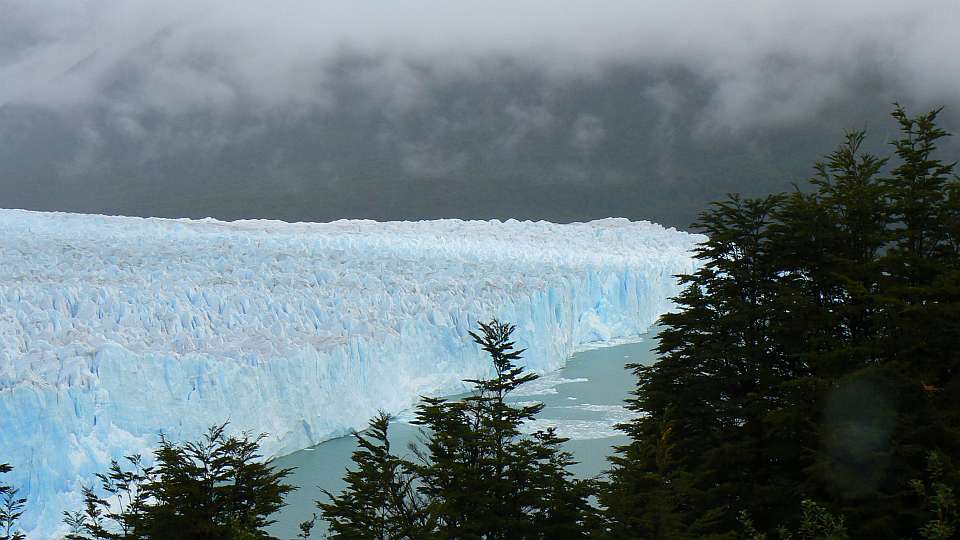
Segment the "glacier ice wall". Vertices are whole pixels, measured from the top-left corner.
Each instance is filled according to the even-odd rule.
[[[694,268],[688,252],[699,237],[649,223],[615,219],[561,225],[545,222],[443,220],[424,222],[341,221],[322,224],[243,221],[149,219],[0,210],[0,459],[17,467],[9,477],[31,500],[24,524],[40,537],[54,533],[64,508],[78,508],[78,489],[112,458],[153,447],[161,430],[175,440],[197,437],[208,425],[230,419],[232,428],[270,433],[265,450],[272,454],[289,453],[364,425],[378,407],[395,413],[412,405],[420,394],[443,394],[462,390],[461,379],[486,375],[489,365],[466,334],[478,321],[495,317],[515,323],[526,366],[539,372],[556,368],[576,349],[590,343],[639,335],[671,305],[668,298],[678,291],[672,276]]]

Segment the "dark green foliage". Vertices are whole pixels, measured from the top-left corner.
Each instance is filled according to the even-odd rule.
[[[356,469],[347,473],[347,491],[319,505],[336,538],[482,538],[486,539],[583,538],[594,513],[587,500],[591,493],[591,483],[572,479],[567,469],[573,463],[571,455],[559,448],[564,441],[550,429],[523,436],[519,428],[523,422],[534,418],[543,404],[513,405],[505,400],[515,388],[538,377],[513,364],[522,354],[509,339],[515,327],[495,321],[480,325],[481,333],[470,335],[492,359],[495,378],[469,381],[475,389],[471,395],[458,401],[424,397],[416,412],[416,424],[423,426],[423,444],[412,448],[418,459],[415,463],[392,455],[388,438],[388,419],[384,414],[373,420],[367,433],[356,435],[360,448],[352,455]]]
[[[124,539],[145,538],[145,515],[149,494],[148,483],[152,478],[153,468],[143,466],[141,455],[134,455],[126,458],[132,468],[128,471],[123,469],[118,461],[112,460],[108,473],[97,473],[103,497],[94,488],[83,487],[84,511],[65,514],[65,521],[72,530],[67,540],[76,540],[90,537],[98,539]]]
[[[294,488],[282,482],[290,469],[277,470],[257,452],[264,436],[226,436],[226,424],[211,427],[200,441],[174,444],[161,435],[160,447],[154,451],[155,466],[145,467],[139,455],[127,457],[130,468],[126,470],[114,460],[108,472],[97,475],[101,489],[84,488],[84,509],[72,513],[66,512],[64,521],[70,529],[69,540],[158,539],[174,538],[214,540],[271,538],[262,530],[272,522],[267,517],[283,506],[283,496]]]
[[[822,506],[811,500],[804,500],[801,504],[802,510],[798,529],[795,533],[783,526],[779,527],[776,532],[776,537],[782,540],[791,540],[795,539],[804,540],[845,540],[849,538],[843,516],[838,517],[831,514]],[[747,512],[743,511],[739,514],[739,519],[743,532],[742,536],[748,540],[766,540],[770,536],[757,530]]]
[[[902,138],[893,142],[900,164],[886,180],[892,213],[901,226],[896,229],[896,246],[899,251],[921,260],[942,255],[943,243],[948,238],[943,217],[945,188],[953,176],[954,164],[946,164],[932,157],[938,141],[949,134],[935,125],[936,119],[941,111],[938,109],[916,117],[909,117],[901,106],[897,105],[893,114],[900,126]]]
[[[910,482],[917,496],[924,502],[928,518],[919,531],[919,535],[923,538],[931,540],[943,540],[953,538],[960,528],[960,510],[958,504],[956,487],[960,486],[960,476],[948,457],[939,452],[930,452],[927,458],[927,476],[925,480],[915,479]]]
[[[662,317],[666,328],[660,335],[661,362],[651,367],[631,365],[641,382],[626,406],[647,415],[652,409],[659,412],[623,426],[632,439],[645,442],[617,449],[609,489],[601,498],[610,509],[610,534],[617,538],[702,538],[734,527],[727,509],[740,507],[741,501],[757,500],[750,513],[760,515],[776,512],[784,489],[789,491],[792,478],[784,477],[783,462],[767,458],[773,453],[789,448],[782,442],[793,437],[788,423],[781,431],[772,431],[766,420],[790,389],[783,386],[796,366],[787,361],[769,329],[781,313],[775,301],[776,269],[771,263],[770,211],[783,202],[779,196],[758,200],[730,199],[701,222],[711,239],[699,249],[698,256],[708,261],[693,275],[682,278],[688,286],[676,301],[690,308]],[[693,519],[687,508],[704,508]]]
[[[18,496],[20,490],[15,487],[0,483],[0,540],[24,540],[25,536],[19,529],[17,525],[27,501],[26,499]],[[13,469],[8,463],[0,463],[0,474],[10,473]]]
[[[316,525],[318,517],[315,512],[310,519],[300,523],[298,527],[300,532],[298,533],[297,538],[306,540],[310,538],[313,530]]]
[[[884,176],[887,159],[862,152],[863,132],[848,133],[842,145],[817,166],[811,189],[759,199],[728,198],[703,214],[697,226],[709,236],[695,254],[703,263],[694,274],[680,277],[685,289],[675,300],[681,309],[662,318],[658,363],[650,367],[632,366],[639,383],[627,407],[642,415],[622,427],[633,442],[618,449],[600,499],[607,512],[606,535],[619,538],[733,538],[743,528],[736,517],[745,512],[754,531],[799,530],[798,537],[839,537],[840,525],[854,537],[893,538],[912,535],[923,526],[926,513],[909,481],[923,476],[927,451],[960,455],[960,364],[960,184],[951,166],[933,157],[937,141],[947,134],[934,124],[939,110],[911,118],[898,106],[893,113],[903,136],[894,142],[896,165]],[[805,522],[835,527],[835,534],[811,533]],[[845,522],[830,522],[826,516],[844,516]]]
[[[198,536],[267,538],[262,529],[271,523],[267,518],[282,506],[283,495],[294,489],[282,483],[290,470],[274,470],[269,464],[260,460],[259,445],[265,435],[252,438],[246,435],[239,437],[226,437],[224,424],[210,428],[203,440],[177,445],[162,438],[160,447],[155,453],[157,464],[158,481],[150,484],[148,494],[158,502],[149,508],[148,513],[153,533],[160,536],[193,531]]]
[[[351,456],[356,469],[348,471],[345,476],[347,487],[340,496],[325,491],[331,502],[318,504],[329,524],[333,537],[382,539],[397,538],[416,538],[426,529],[421,501],[413,485],[414,477],[412,464],[391,454],[390,443],[388,438],[389,416],[382,413],[371,421],[367,432],[354,434],[359,447]]]

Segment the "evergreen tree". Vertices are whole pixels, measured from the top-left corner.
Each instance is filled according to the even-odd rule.
[[[924,503],[928,514],[928,519],[923,524],[919,531],[919,536],[929,540],[947,540],[955,537],[960,529],[960,508],[957,497],[957,488],[960,483],[960,476],[948,457],[937,451],[929,453],[927,457],[927,479],[915,479],[911,481],[911,485],[916,493]]]
[[[776,461],[768,459],[778,434],[770,430],[767,416],[776,406],[785,367],[782,352],[769,331],[777,314],[775,250],[768,237],[772,210],[782,203],[782,196],[749,201],[734,197],[705,214],[699,225],[708,232],[708,240],[698,248],[696,256],[705,262],[695,274],[681,278],[687,286],[676,300],[684,309],[660,319],[666,327],[659,335],[660,363],[650,366],[630,365],[640,381],[627,407],[642,416],[622,427],[635,442],[617,449],[609,487],[600,498],[610,511],[610,533],[613,537],[662,538],[722,536],[737,527],[729,509],[749,507],[753,515],[773,515],[785,491],[791,489]],[[769,482],[771,478],[782,479],[782,485]]]
[[[810,181],[817,190],[808,196],[793,195],[778,212],[773,241],[781,247],[781,304],[788,315],[774,327],[778,338],[798,367],[790,385],[797,390],[784,410],[797,419],[796,443],[805,450],[795,463],[801,493],[794,493],[795,501],[803,497],[829,502],[832,508],[844,514],[842,500],[855,500],[883,483],[885,451],[882,433],[889,420],[889,403],[870,397],[885,384],[875,369],[883,357],[884,315],[888,302],[882,291],[883,277],[880,260],[891,238],[888,229],[891,218],[886,189],[879,175],[887,160],[861,151],[864,132],[847,133],[844,143],[823,162],[816,165],[817,175]],[[856,426],[864,426],[874,435],[871,441]]]
[[[425,427],[427,435],[417,472],[420,482],[419,491],[428,500],[427,513],[436,524],[435,534],[442,538],[531,538],[578,537],[589,514],[586,498],[590,491],[587,483],[572,479],[567,467],[573,463],[571,455],[559,448],[564,441],[550,429],[524,437],[520,433],[520,424],[533,418],[543,409],[543,404],[517,405],[506,403],[507,396],[522,384],[535,380],[538,376],[514,365],[524,351],[515,349],[511,337],[515,326],[495,321],[480,324],[481,332],[470,334],[476,343],[490,355],[496,375],[491,379],[466,381],[474,385],[474,394],[455,403],[440,399],[426,399],[417,409],[415,423]]]
[[[0,483],[0,540],[24,540],[25,536],[19,529],[17,525],[27,501],[25,498],[19,497],[19,489],[12,486]],[[0,463],[0,474],[5,474],[10,472],[14,469],[7,463]]]
[[[202,440],[175,445],[162,436],[159,449],[155,451],[157,480],[147,485],[147,494],[157,502],[147,508],[148,531],[155,537],[194,535],[199,538],[270,538],[262,529],[274,522],[266,517],[283,507],[283,496],[294,488],[281,482],[290,473],[289,469],[276,470],[258,454],[260,443],[266,435],[251,437],[246,434],[228,437],[225,432],[226,424],[210,428]]]
[[[947,235],[943,213],[947,185],[953,177],[954,164],[946,164],[933,156],[938,140],[947,136],[947,132],[935,125],[941,108],[915,117],[910,117],[900,105],[896,105],[893,116],[899,124],[902,137],[892,142],[900,162],[887,180],[890,205],[899,226],[895,230],[895,251],[912,259],[902,262],[907,266],[929,259],[938,259]],[[923,281],[923,266],[910,266],[908,275],[915,280]]]
[[[330,522],[334,538],[400,538],[527,539],[584,537],[593,512],[587,501],[591,491],[591,482],[572,479],[568,467],[573,463],[571,455],[560,448],[565,440],[549,430],[523,435],[520,430],[521,423],[533,419],[543,404],[521,405],[507,403],[507,397],[519,386],[538,377],[515,365],[523,351],[515,349],[511,337],[514,326],[494,321],[480,325],[481,333],[470,333],[476,343],[491,356],[495,377],[468,381],[475,388],[472,394],[455,402],[440,398],[423,398],[417,409],[415,423],[423,427],[422,446],[413,445],[417,462],[400,459],[390,453],[387,418],[382,415],[372,421],[370,432],[357,436],[360,447],[352,456],[356,469],[347,473],[347,491],[318,506]]]
[[[354,434],[359,447],[351,457],[357,470],[348,470],[345,476],[347,487],[339,497],[324,490],[331,502],[317,502],[335,537],[344,538],[385,540],[395,538],[423,538],[428,527],[424,522],[424,514],[420,498],[413,485],[414,477],[411,464],[391,454],[390,443],[388,436],[389,416],[382,412],[372,420],[366,432]]]
[[[295,488],[282,482],[291,469],[277,470],[259,454],[259,446],[265,435],[253,437],[247,434],[227,436],[225,423],[211,428],[200,441],[174,444],[161,435],[160,447],[154,452],[156,464],[151,467],[144,466],[139,455],[126,458],[132,468],[126,471],[114,460],[108,472],[97,475],[101,489],[84,488],[84,509],[74,512],[65,512],[64,520],[72,532],[67,538],[71,540],[158,539],[175,538],[204,540],[231,539],[270,539],[263,529],[274,522],[267,518],[282,507],[284,495]]]
[[[910,118],[899,105],[893,113],[903,136],[893,143],[897,164],[883,177],[887,160],[861,151],[864,132],[847,133],[844,143],[817,166],[811,190],[759,199],[730,198],[704,213],[698,225],[709,236],[696,252],[701,268],[680,280],[686,287],[676,299],[679,311],[663,316],[658,351],[662,361],[650,367],[632,366],[639,383],[627,406],[641,415],[622,427],[632,442],[618,449],[600,499],[608,515],[604,533],[614,537],[661,538],[736,536],[738,512],[745,511],[758,531],[799,524],[799,500],[819,500],[825,516],[842,515],[853,536],[892,538],[911,534],[919,528],[926,511],[917,501],[909,479],[921,477],[927,451],[960,454],[957,345],[960,341],[960,303],[958,182],[952,166],[935,158],[936,141],[947,134],[935,125],[937,111]]]
[[[843,517],[830,514],[824,507],[808,499],[801,502],[802,509],[798,528],[795,532],[782,525],[777,529],[775,536],[782,540],[791,540],[795,538],[799,540],[845,540],[849,538]],[[749,540],[766,540],[772,536],[756,529],[753,522],[748,513],[744,511],[740,515],[740,522],[743,529],[743,537]]]

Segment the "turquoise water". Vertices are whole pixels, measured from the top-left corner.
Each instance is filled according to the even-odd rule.
[[[631,416],[621,405],[634,385],[634,377],[623,367],[627,363],[650,363],[655,359],[651,349],[653,342],[648,335],[641,342],[590,350],[574,355],[562,369],[546,374],[538,380],[521,388],[511,397],[511,401],[541,401],[546,406],[530,430],[555,426],[560,436],[571,438],[564,447],[573,453],[578,462],[571,470],[579,477],[591,477],[600,474],[607,466],[607,458],[613,445],[623,444],[627,439],[612,427]],[[341,437],[275,460],[276,466],[297,468],[287,480],[301,488],[287,496],[287,506],[274,517],[279,521],[270,529],[271,533],[283,539],[294,538],[298,531],[297,525],[317,511],[313,502],[319,498],[327,499],[320,488],[335,493],[343,489],[342,476],[357,445],[352,437]],[[395,452],[409,455],[408,443],[416,441],[418,429],[404,422],[402,416],[390,426],[391,443]],[[313,537],[318,538],[325,526],[319,522]]]

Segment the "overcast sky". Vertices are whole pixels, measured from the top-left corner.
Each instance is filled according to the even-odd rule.
[[[417,83],[406,73],[408,63],[422,63],[455,77],[490,58],[509,57],[557,77],[589,77],[608,64],[678,63],[708,75],[716,82],[717,112],[732,120],[748,108],[776,103],[780,116],[804,114],[832,93],[844,91],[844,74],[865,63],[875,64],[885,75],[925,100],[953,99],[960,87],[960,1],[909,2],[885,0],[723,1],[524,0],[465,2],[442,0],[337,1],[297,0],[247,2],[232,0],[3,0],[0,4],[0,104],[23,102],[53,107],[75,106],[101,100],[119,65],[135,66],[143,75],[129,105],[175,110],[229,106],[247,98],[265,106],[323,102],[325,67],[341,53],[354,52],[386,59],[376,84],[390,83],[394,100],[416,99]]]
[[[618,74],[679,70],[696,76],[697,90],[657,81],[636,88],[636,95],[666,112],[698,103],[687,130],[710,137],[762,127],[802,125],[853,107],[859,96],[884,104],[896,99],[921,107],[960,103],[960,2],[953,0],[914,2],[882,0],[726,1],[526,0],[467,2],[444,0],[335,1],[301,0],[250,2],[231,0],[0,0],[0,146],[0,197],[0,206],[25,203],[10,198],[56,176],[48,191],[62,190],[64,178],[88,175],[105,178],[119,170],[116,141],[132,144],[125,151],[144,167],[178,163],[177,144],[186,152],[202,143],[218,151],[248,140],[304,139],[292,126],[323,114],[343,114],[343,107],[377,111],[377,116],[337,120],[340,130],[377,123],[359,138],[391,143],[400,173],[415,177],[455,176],[471,165],[471,154],[521,147],[533,134],[562,129],[564,145],[543,158],[545,164],[571,153],[581,161],[551,168],[550,175],[591,179],[587,158],[624,133],[611,131],[612,113],[600,114],[604,99],[619,99],[625,111],[630,96],[603,93]],[[473,90],[470,107],[492,102],[505,123],[495,142],[438,148],[468,120],[450,120],[457,103],[438,103],[440,93],[456,85]],[[272,181],[303,179],[305,173],[285,166],[286,147],[270,151]],[[43,143],[61,148],[54,167],[16,146]],[[668,122],[657,112],[659,120],[636,118],[637,130],[663,129]],[[319,164],[308,176],[347,174],[340,165]],[[579,104],[571,93],[589,87],[589,104]],[[674,163],[658,163],[664,176],[675,171]],[[50,140],[66,131],[71,137],[54,145]],[[364,101],[348,101],[343,94],[362,94]],[[502,76],[504,65],[524,76]]]

